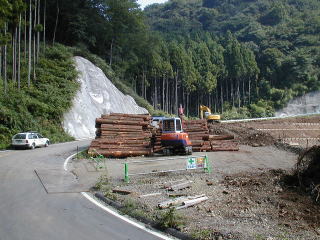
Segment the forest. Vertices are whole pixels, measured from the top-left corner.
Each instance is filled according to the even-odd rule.
[[[226,0],[171,0],[163,4],[153,4],[142,10],[136,0],[0,0],[0,74],[1,78],[0,89],[3,97],[20,91],[24,93],[39,87],[41,72],[41,57],[45,59],[47,49],[60,43],[78,49],[77,54],[92,53],[104,60],[108,68],[107,75],[113,81],[117,81],[137,95],[148,101],[159,114],[167,113],[175,115],[180,104],[185,108],[186,115],[193,117],[198,116],[199,104],[207,105],[215,112],[222,114],[224,118],[259,117],[272,116],[275,110],[281,108],[292,98],[320,88],[320,47],[320,2],[316,0]],[[1,112],[0,119],[4,119],[5,114]]]

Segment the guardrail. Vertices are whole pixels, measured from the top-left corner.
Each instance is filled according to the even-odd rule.
[[[187,171],[192,170],[203,169],[205,172],[210,173],[212,172],[212,168],[207,155],[202,155],[204,156],[195,156],[183,157],[165,158],[151,159],[138,161],[128,162],[124,163],[124,181],[128,184],[130,180],[130,176],[146,175],[151,174],[155,174],[172,172]],[[176,161],[176,160],[184,162],[185,166],[185,168],[175,169],[171,169],[156,171],[143,172],[133,173],[129,173],[129,163],[130,165],[137,164],[142,164],[157,163],[167,161]]]
[[[227,123],[244,122],[255,121],[266,120],[270,120],[283,119],[297,117],[311,116],[320,115],[320,113],[312,113],[308,114],[301,114],[286,116],[272,117],[258,118],[242,119],[228,120],[224,120],[220,121],[223,123]]]

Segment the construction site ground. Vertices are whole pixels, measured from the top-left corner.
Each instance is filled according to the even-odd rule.
[[[99,163],[100,167],[89,160],[73,159],[73,172],[78,176],[79,180],[86,179],[94,184],[101,175],[106,177],[105,186],[110,196],[120,202],[132,201],[143,210],[144,214],[151,216],[159,211],[158,204],[169,199],[169,194],[184,195],[191,196],[205,194],[209,200],[191,207],[175,211],[182,216],[184,222],[181,231],[192,235],[198,239],[248,239],[267,240],[304,239],[308,240],[320,239],[320,206],[306,194],[291,186],[283,184],[283,179],[287,174],[291,174],[295,166],[298,156],[294,153],[278,148],[273,144],[282,141],[280,136],[272,135],[272,131],[260,131],[262,124],[273,124],[265,129],[275,129],[279,126],[283,129],[290,129],[295,125],[301,126],[301,124],[318,126],[316,130],[303,130],[291,131],[306,138],[311,134],[316,134],[315,138],[319,137],[319,130],[320,116],[307,119],[302,118],[291,120],[282,119],[277,121],[223,124],[211,126],[211,133],[220,134],[234,134],[240,144],[240,151],[232,152],[220,152],[194,153],[194,155],[207,155],[212,166],[212,173],[206,173],[201,170],[164,173],[158,171],[180,169],[186,166],[186,161],[178,156],[166,161],[158,161],[144,162],[153,159],[164,159],[160,156],[150,158],[140,157],[125,159],[108,159]],[[163,188],[163,184],[181,180],[192,181],[191,186],[187,189],[171,192]],[[145,175],[130,176],[130,183],[124,183],[124,162],[128,162],[129,174],[142,173],[150,173]],[[128,191],[129,195],[110,193],[113,189]],[[140,196],[155,193],[157,194],[144,197]],[[296,138],[296,134],[291,137]]]

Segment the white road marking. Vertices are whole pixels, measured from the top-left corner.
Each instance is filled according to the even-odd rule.
[[[255,130],[264,131],[318,131],[320,130],[319,128],[315,129],[288,129],[290,128],[282,129],[268,129],[260,128]]]
[[[71,158],[75,156],[76,154],[77,156],[77,153],[73,153],[75,154],[70,155],[65,161],[63,165],[65,171],[69,171],[67,169],[67,165]]]
[[[131,220],[121,215],[104,205],[97,201],[88,194],[84,192],[81,192],[82,195],[97,206],[101,208],[105,211],[111,214],[116,217],[120,218],[122,220],[132,225],[149,233],[162,239],[168,240],[172,240],[172,238],[170,238],[162,234],[151,230],[145,227],[145,226]]]
[[[170,238],[162,234],[147,228],[143,225],[141,225],[121,215],[104,205],[94,199],[88,194],[84,192],[81,192],[82,195],[91,202],[105,211],[111,214],[116,217],[117,217],[126,222],[132,225],[149,233],[162,239],[167,240],[171,240],[174,238]],[[72,157],[74,157],[77,153],[70,155],[64,162],[63,166],[65,171],[68,171],[67,168],[68,163]]]

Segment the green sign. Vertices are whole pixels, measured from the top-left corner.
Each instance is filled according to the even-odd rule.
[[[187,163],[187,169],[200,169],[207,168],[207,164],[206,157],[202,156],[200,157],[192,157],[188,158]]]

